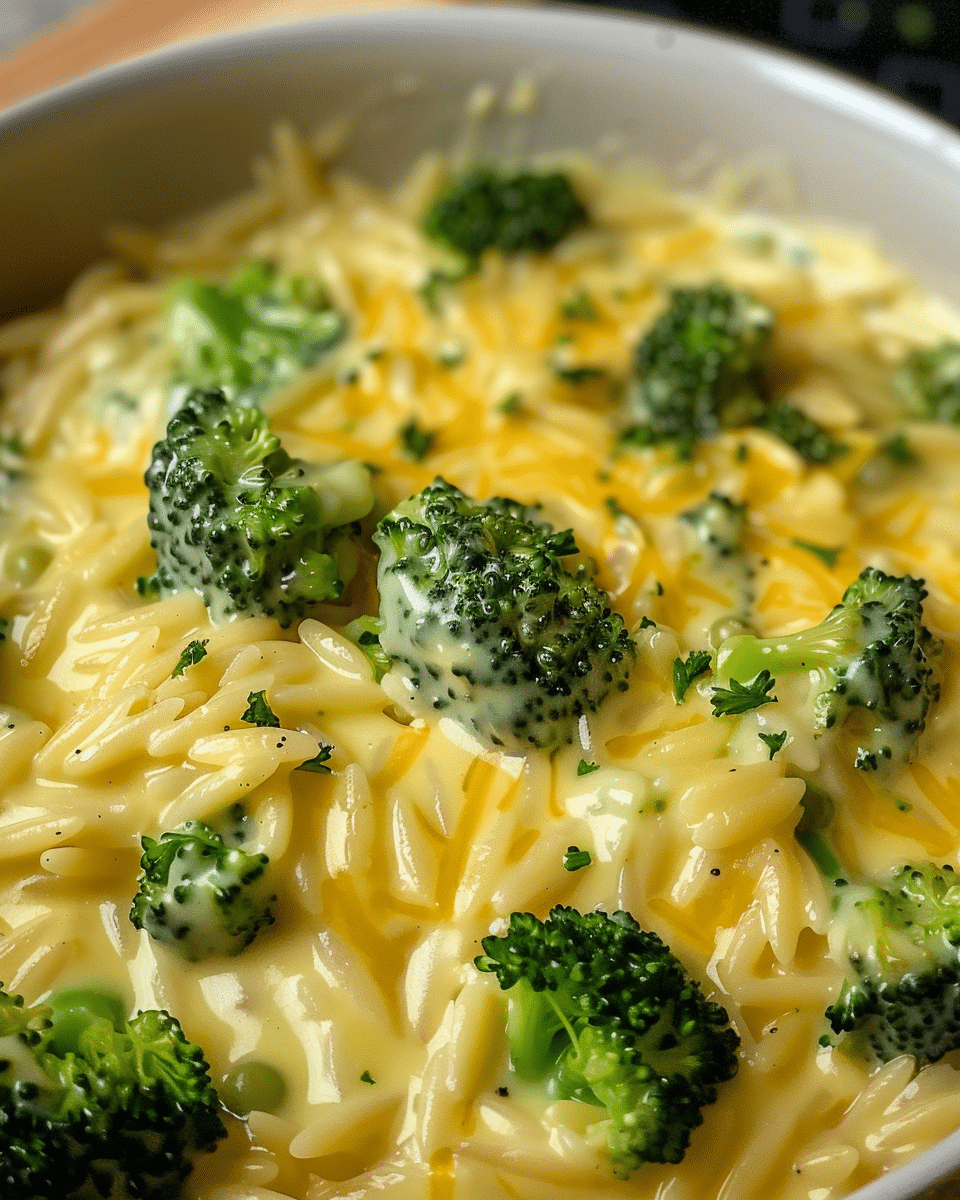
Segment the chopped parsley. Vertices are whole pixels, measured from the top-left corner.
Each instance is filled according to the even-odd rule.
[[[592,321],[598,319],[599,315],[589,295],[584,288],[580,288],[566,301],[561,306],[561,314],[565,319],[588,320]]]
[[[191,641],[185,648],[171,674],[171,678],[182,677],[186,669],[200,662],[207,654],[208,639]]]
[[[685,661],[678,656],[675,660],[673,665],[672,682],[673,694],[678,705],[682,703],[689,687],[694,679],[707,672],[711,666],[711,656],[708,651],[700,650],[695,650],[690,652]]]
[[[768,695],[777,682],[767,669],[745,684],[731,678],[729,688],[717,686],[712,688],[712,697],[713,715],[717,716],[742,714],[768,703],[777,703],[777,697]]]
[[[320,743],[318,753],[312,758],[304,761],[295,768],[297,770],[314,773],[330,773],[331,769],[327,764],[331,757],[333,746]]]
[[[418,290],[423,301],[428,310],[435,315],[439,315],[442,309],[442,298],[443,290],[449,285],[455,284],[463,278],[463,273],[455,273],[434,268],[429,274]]]
[[[581,759],[578,764],[577,771],[577,776],[585,776],[591,774],[599,769],[599,764],[591,763],[587,762],[585,759]]]
[[[430,452],[436,436],[434,431],[423,430],[414,416],[398,431],[406,456],[415,461],[423,461]]]
[[[568,366],[554,360],[552,366],[556,378],[564,382],[574,385],[578,385],[594,380],[606,379],[608,373],[605,368],[594,365],[586,365]]]
[[[915,464],[918,460],[918,456],[910,444],[905,434],[901,432],[892,436],[879,447],[880,452],[886,456],[889,461],[899,466],[907,466]]]
[[[25,449],[19,435],[14,434],[6,437],[0,437],[0,485],[6,486],[15,484],[22,478],[25,456]]]
[[[576,846],[570,846],[564,854],[563,865],[564,869],[569,872],[574,872],[582,869],[592,864],[592,858],[588,850],[582,850]]]
[[[786,730],[777,733],[759,733],[759,737],[769,749],[769,759],[772,760],[777,752],[784,748],[788,735]]]
[[[842,547],[829,547],[814,543],[798,538],[793,538],[791,544],[798,548],[811,552],[821,559],[828,568],[834,568],[843,549]]]
[[[280,722],[267,701],[265,691],[261,690],[257,692],[252,692],[247,696],[248,707],[241,717],[241,721],[261,727],[280,728]]]

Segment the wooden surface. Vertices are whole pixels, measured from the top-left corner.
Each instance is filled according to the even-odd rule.
[[[233,28],[273,23],[310,15],[371,9],[421,6],[434,0],[103,0],[61,22],[0,58],[0,108],[106,65],[178,41],[205,36]]]

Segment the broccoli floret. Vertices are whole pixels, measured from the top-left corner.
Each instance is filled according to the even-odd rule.
[[[769,401],[764,370],[774,325],[774,313],[749,293],[730,290],[717,282],[704,288],[677,289],[672,294],[668,307],[640,342],[635,355],[636,379],[628,392],[631,424],[623,436],[625,444],[639,446],[673,444],[680,457],[689,457],[700,442],[722,430],[753,425],[766,429],[788,444],[810,465],[827,465],[849,449],[822,426],[785,401]]]
[[[476,967],[496,974],[502,989],[511,991],[508,1031],[513,1068],[520,1079],[544,1083],[551,1095],[597,1104],[608,1111],[600,1130],[615,1174],[625,1178],[643,1162],[680,1162],[688,1146],[692,1130],[702,1123],[702,1107],[716,1100],[718,1085],[736,1074],[738,1037],[729,1027],[726,1010],[704,998],[700,987],[657,935],[643,930],[628,913],[581,912],[558,905],[543,922],[530,914],[513,913],[504,937],[486,937]]]
[[[277,900],[270,883],[268,855],[243,849],[243,820],[239,820],[222,833],[201,821],[188,821],[172,831],[165,831],[158,840],[145,836],[141,838],[142,854],[138,891],[131,906],[130,920],[137,929],[145,929],[154,940],[167,944],[188,961],[240,954],[254,939],[260,930],[275,921],[272,906]]]
[[[620,616],[611,612],[607,598],[582,566],[570,574],[562,560],[578,551],[571,531],[556,532],[535,510],[503,497],[477,502],[440,478],[383,517],[373,537],[382,550],[379,568],[381,648],[393,663],[413,711],[449,716],[489,744],[510,749],[553,748],[570,740],[580,716],[594,712],[612,688],[623,689],[636,652]]]
[[[21,997],[0,990],[0,1191],[11,1200],[91,1200],[95,1197],[131,1196],[144,1200],[177,1200],[196,1154],[213,1151],[226,1132],[218,1114],[219,1104],[201,1050],[186,1039],[179,1023],[165,1011],[149,1010],[126,1020],[118,998],[82,990],[54,996],[52,1002],[25,1008]]]
[[[828,839],[819,829],[806,827],[802,819],[796,836],[833,888],[833,907],[828,936],[831,956],[847,974],[836,1000],[825,1011],[834,1033],[859,1052],[885,1062],[906,1053],[915,1056],[919,1064],[936,1061],[949,1051],[960,1049],[960,879],[949,865],[938,867],[931,863],[899,866],[883,884],[854,879],[838,860]]]
[[[950,424],[960,424],[960,343],[948,341],[933,347],[915,350],[909,354],[895,377],[895,388],[907,413],[917,419]]]
[[[939,686],[930,660],[941,648],[922,622],[923,581],[908,576],[898,577],[867,567],[845,592],[841,601],[818,626],[787,636],[764,639],[743,635],[728,639],[720,647],[717,660],[718,678],[746,683],[766,670],[775,676],[783,672],[809,672],[815,680],[814,727],[821,732],[847,720],[857,710],[863,715],[854,765],[872,771],[887,763],[901,765],[911,760],[931,704],[939,698]]]
[[[357,556],[351,526],[371,510],[373,499],[368,468],[353,460],[319,466],[291,458],[271,429],[268,419],[259,409],[228,400],[221,391],[195,392],[171,419],[164,439],[155,446],[145,480],[150,493],[149,525],[158,564],[156,574],[146,583],[164,596],[192,589],[202,596],[215,623],[237,616],[264,614],[287,626],[314,604],[338,597],[356,569]]]
[[[496,248],[507,254],[523,251],[545,252],[555,246],[574,229],[586,223],[589,215],[565,175],[559,172],[537,173],[526,171],[509,174],[480,166],[455,179],[434,201],[423,220],[427,235],[461,255],[471,264],[475,264],[486,250]]]
[[[701,504],[681,514],[682,518],[692,529],[701,543],[708,548],[716,559],[736,557],[743,554],[747,506],[715,491]]]
[[[849,964],[853,971],[826,1014],[835,1033],[857,1031],[863,1035],[878,1058],[885,1062],[907,1052],[922,1062],[935,1061],[949,1051],[960,1048],[960,884],[951,867],[928,864],[900,867],[885,886],[853,885],[838,889],[830,934],[831,951],[838,962]]]
[[[776,401],[768,405],[756,423],[762,428],[773,434],[792,447],[805,462],[812,465],[827,465],[846,453],[849,447],[837,439],[825,428],[785,401]]]
[[[689,457],[696,445],[722,429],[752,424],[762,416],[767,402],[763,368],[774,324],[773,313],[751,295],[714,284],[700,289],[685,288],[673,291],[667,308],[642,339],[634,356],[637,378],[629,394],[631,426],[624,438],[628,444],[644,446],[672,443],[681,457]]]
[[[260,398],[313,365],[345,334],[345,320],[331,305],[321,285],[315,280],[283,276],[266,263],[252,262],[241,267],[223,284],[193,280],[179,281],[171,297],[168,322],[169,335],[176,351],[176,378],[189,389],[220,389],[232,398],[242,394],[251,399]]]

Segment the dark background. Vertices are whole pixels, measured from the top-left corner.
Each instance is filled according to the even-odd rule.
[[[743,34],[767,44],[795,51],[875,83],[960,127],[960,0],[737,0],[603,0],[605,6],[677,18],[708,28]]]

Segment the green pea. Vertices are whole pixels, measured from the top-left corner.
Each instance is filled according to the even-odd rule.
[[[113,1030],[122,1028],[125,1023],[126,1016],[121,999],[115,994],[94,989],[78,988],[54,993],[50,1000],[54,1025],[50,1047],[57,1056],[78,1051],[80,1038],[86,1029],[98,1021],[106,1021]]]
[[[239,1117],[244,1117],[254,1110],[276,1114],[283,1105],[287,1094],[287,1085],[281,1073],[272,1065],[254,1060],[237,1065],[224,1078],[218,1091],[222,1103],[227,1110]]]
[[[4,572],[13,583],[23,586],[29,586],[42,574],[52,560],[52,553],[45,547],[35,544],[26,543],[10,548],[5,556]]]

